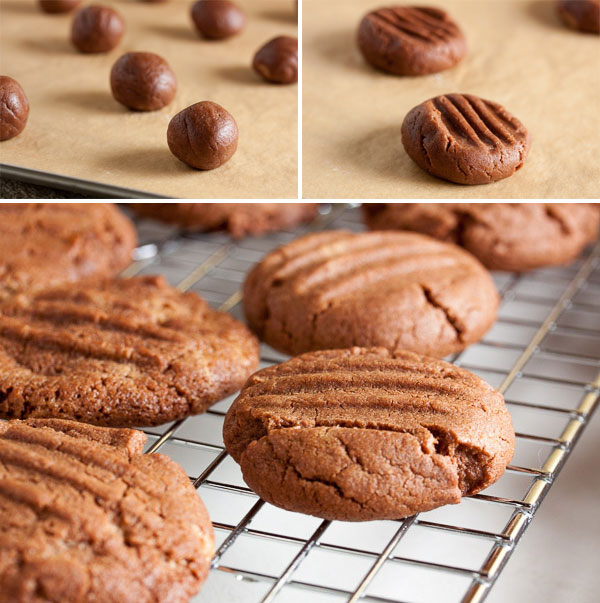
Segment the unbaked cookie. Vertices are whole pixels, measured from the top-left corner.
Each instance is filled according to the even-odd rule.
[[[93,277],[107,277],[115,275],[131,262],[131,255],[136,243],[136,234],[132,223],[111,204],[67,204],[45,203],[32,204],[22,203],[8,204],[0,204],[0,301],[20,292],[29,291]]]
[[[499,301],[497,292],[489,273],[473,256],[456,246],[439,242],[429,237],[410,233],[353,233],[345,231],[330,231],[304,236],[269,253],[247,276],[244,286],[244,308],[248,323],[258,336],[276,349],[292,355],[312,350],[360,346],[383,346],[391,350],[404,349],[441,357],[460,350],[481,338],[494,321]]]
[[[142,450],[147,437],[142,432],[126,429],[108,429],[65,420],[36,420],[0,422],[0,534],[0,600],[8,602],[49,602],[118,601],[122,603],[184,602],[197,593],[207,576],[214,549],[214,535],[206,509],[182,468],[165,455],[143,455]]]
[[[0,305],[0,418],[61,417],[107,426],[145,426],[159,424],[204,412],[210,405],[239,389],[258,365],[258,343],[244,325],[226,313],[214,311],[195,292],[183,293],[169,286],[162,277],[149,277],[109,280],[93,286],[85,284],[70,285],[28,296],[22,295]]]
[[[354,521],[400,518],[448,504],[460,502],[461,496],[474,494],[498,480],[513,456],[515,436],[510,417],[500,393],[472,373],[445,362],[406,352],[391,353],[382,348],[352,349],[308,353],[258,372],[249,379],[226,416],[223,433],[228,452],[240,464],[246,483],[266,501],[286,509],[333,520]]]
[[[147,204],[132,204],[132,209],[139,215],[156,219],[165,222],[180,225],[187,230],[225,230],[233,237],[238,239],[250,235],[261,235],[268,232],[292,228],[297,225],[312,220],[317,214],[319,204],[309,203],[151,203]]]
[[[574,260],[584,247],[598,236],[600,215],[591,204],[515,203],[443,203],[421,204],[400,203],[396,204],[364,204],[363,209],[366,223],[371,229],[378,230],[392,229],[417,231],[445,241],[457,243],[468,250],[491,270],[525,271],[546,266],[566,264]]]

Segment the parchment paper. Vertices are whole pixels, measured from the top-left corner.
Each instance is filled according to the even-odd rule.
[[[47,15],[38,10],[36,0],[0,0],[0,25],[1,73],[12,77],[21,83],[29,99],[31,110],[27,127],[21,135],[0,145],[0,158],[4,163],[170,196],[190,198],[297,198],[297,135],[298,87],[270,85],[262,81],[250,68],[253,55],[264,42],[278,35],[297,35],[296,11],[292,0],[237,0],[246,11],[248,22],[244,32],[226,41],[204,41],[194,32],[189,13],[192,0],[174,0],[160,5],[133,0],[103,0],[99,3],[116,8],[126,20],[127,31],[119,47],[104,55],[81,55],[70,45],[69,36],[72,15]],[[194,170],[181,163],[170,153],[166,141],[167,124],[177,112],[200,100],[211,100],[224,106],[236,119],[240,131],[238,151],[228,163],[216,170],[205,172]],[[155,52],[167,60],[176,74],[179,86],[175,102],[158,112],[131,112],[114,101],[110,92],[109,77],[111,67],[121,54],[133,50]]]
[[[419,4],[443,7],[461,25],[469,43],[469,55],[456,68],[430,76],[406,78],[379,73],[365,63],[355,43],[355,32],[364,13],[387,4],[385,0],[303,0],[304,75],[303,92],[303,192],[306,198],[597,198],[600,194],[600,37],[568,30],[555,16],[553,2],[523,0],[427,1]],[[434,178],[416,166],[402,148],[400,136],[401,121],[411,108],[436,95],[453,92],[472,93],[503,105],[526,125],[533,137],[532,148],[523,168],[510,178],[490,185],[472,186],[457,185]],[[404,3],[388,0],[387,5]]]

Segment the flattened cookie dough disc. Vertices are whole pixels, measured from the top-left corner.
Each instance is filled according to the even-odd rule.
[[[206,509],[183,469],[168,457],[160,454],[142,455],[147,436],[135,430],[99,428],[69,420],[40,420],[0,422],[0,531],[3,536],[0,572],[0,600],[13,602],[48,601],[67,603],[87,601],[133,603],[160,601],[184,603],[197,593],[208,574],[210,561],[214,553],[214,535]]]
[[[115,275],[130,264],[132,252],[136,244],[136,234],[132,223],[112,204],[42,204],[0,204],[0,301],[20,292],[34,290],[92,277],[107,277]]]
[[[437,177],[461,184],[488,184],[511,176],[522,167],[530,147],[530,135],[521,122],[498,104],[472,95],[458,94],[449,94],[433,98],[412,109],[405,118],[402,125],[402,142],[407,153],[420,168]]]
[[[430,204],[363,204],[366,225],[375,230],[397,229],[417,231],[442,240],[456,243],[466,248],[490,269],[520,272],[548,266],[567,264],[575,259],[585,246],[596,239],[600,222],[600,213],[593,204],[551,203],[495,203],[485,204],[463,203],[434,203]]]
[[[367,14],[362,20],[359,26],[357,39],[359,48],[367,62],[380,70],[398,75],[411,76],[425,75],[448,69],[456,65],[467,54],[467,45],[462,31],[446,12],[437,8],[425,7],[394,6],[377,9]]]
[[[239,389],[258,365],[258,343],[245,326],[228,314],[214,311],[195,292],[183,293],[169,286],[162,277],[146,277],[103,281],[93,286],[80,284],[45,291],[36,295],[22,295],[7,303],[0,304],[0,393],[0,418],[58,417],[78,420],[93,424],[120,427],[157,425],[203,412],[212,404]]]
[[[137,214],[174,224],[178,224],[189,230],[226,230],[234,238],[242,238],[248,235],[259,235],[273,231],[287,229],[312,219],[317,215],[318,204],[311,203],[150,203],[148,204],[133,204],[132,208]]]
[[[515,438],[511,420],[500,393],[472,373],[447,363],[407,352],[392,353],[380,348],[354,348],[308,353],[258,372],[249,379],[226,416],[223,432],[226,449],[240,465],[247,484],[266,501],[286,509],[333,520],[356,521],[399,518],[460,501],[461,496],[474,494],[498,480],[513,456]]]
[[[498,305],[498,295],[490,275],[472,255],[455,246],[439,242],[429,237],[412,233],[379,232],[358,234],[345,231],[329,231],[302,237],[269,253],[249,274],[244,285],[244,308],[248,323],[259,337],[278,350],[293,355],[312,350],[360,346],[383,346],[391,350],[404,349],[441,357],[460,350],[481,338],[494,321]]]

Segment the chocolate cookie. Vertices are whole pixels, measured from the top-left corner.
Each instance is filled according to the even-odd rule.
[[[478,258],[484,265],[493,270],[525,271],[546,266],[566,264],[574,260],[584,247],[598,236],[600,214],[589,204],[490,203],[486,204],[464,203],[448,203],[408,204],[363,204],[366,225],[375,230],[395,229],[415,231],[430,235],[436,238],[461,245]]]
[[[498,305],[498,295],[490,275],[473,256],[456,246],[438,242],[428,237],[411,233],[353,233],[345,231],[329,231],[302,237],[269,253],[249,274],[244,284],[244,307],[248,323],[258,336],[276,349],[292,355],[312,350],[342,348],[353,346],[382,346],[392,350],[404,349],[441,357],[460,350],[480,339],[494,321]]]
[[[18,203],[14,204],[0,204],[0,301],[20,292],[33,290],[92,277],[106,277],[115,275],[129,264],[136,241],[135,229],[129,220],[111,204],[31,204]]]
[[[178,224],[189,230],[227,230],[232,237],[238,239],[250,235],[256,236],[273,231],[291,228],[301,223],[312,220],[317,214],[318,204],[310,203],[150,203],[148,204],[132,204],[132,208],[137,214],[174,224]]]
[[[209,406],[237,390],[258,366],[258,344],[244,325],[227,314],[213,310],[196,293],[182,293],[168,285],[163,277],[148,277],[105,281],[94,286],[79,284],[45,291],[36,295],[21,295],[0,306],[0,418],[61,417],[106,426],[145,426],[159,424],[204,412]]]
[[[569,27],[578,31],[600,34],[600,0],[557,0],[556,4],[557,12],[561,20]]]
[[[472,95],[450,94],[436,97],[425,102],[412,109],[405,118],[402,125],[402,142],[407,153],[419,167],[433,175],[460,184],[488,184],[511,176],[522,167],[530,146],[530,135],[522,123],[498,104]]]
[[[498,480],[513,456],[515,437],[510,416],[500,393],[472,373],[445,362],[406,352],[393,353],[381,348],[353,348],[308,353],[258,372],[249,379],[226,416],[223,433],[228,452],[240,464],[246,484],[266,501],[286,509],[333,520],[356,521],[399,518],[460,501],[461,496],[473,495]]]
[[[466,41],[461,30],[445,11],[436,8],[426,7],[394,6],[372,11],[363,18],[358,29],[358,46],[367,62],[378,69],[397,75],[416,76],[434,73],[454,67],[467,53]]]
[[[161,601],[184,602],[197,593],[207,576],[214,549],[214,535],[206,509],[182,468],[166,456],[141,454],[147,436],[135,430],[101,428],[70,421],[40,419],[0,423],[0,574],[0,600],[9,602],[49,602],[118,601],[122,603]]]

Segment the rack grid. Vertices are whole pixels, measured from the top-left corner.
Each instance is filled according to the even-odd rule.
[[[449,359],[481,376],[503,393],[518,433],[514,459],[502,479],[486,490],[459,503],[400,520],[359,523],[334,522],[284,511],[261,501],[244,483],[239,469],[223,448],[221,430],[224,417],[235,395],[218,403],[205,414],[147,430],[147,453],[163,452],[183,465],[210,512],[218,544],[209,578],[194,602],[348,602],[411,603],[424,601],[477,603],[484,600],[536,513],[590,419],[600,398],[600,243],[568,267],[545,269],[526,274],[494,273],[502,299],[497,322],[483,340]],[[359,210],[351,204],[325,205],[319,218],[303,229],[233,242],[225,234],[191,234],[147,220],[136,220],[140,242],[134,262],[122,275],[161,274],[181,290],[195,290],[214,307],[226,311],[243,320],[240,289],[247,271],[268,251],[308,231],[339,228],[363,231]],[[261,348],[261,368],[287,358],[263,344]]]

